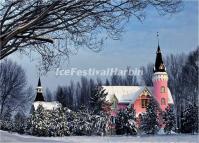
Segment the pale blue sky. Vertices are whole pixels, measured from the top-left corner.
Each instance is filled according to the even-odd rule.
[[[157,46],[157,41],[156,34],[157,30],[160,34],[160,44],[163,54],[163,55],[176,54],[183,53],[181,52],[187,53],[192,50],[196,48],[198,44],[198,5],[197,1],[188,2],[184,2],[184,10],[174,15],[160,16],[153,10],[149,10],[148,8],[146,18],[142,23],[133,16],[130,21],[127,25],[123,34],[120,40],[116,41],[110,39],[106,41],[101,52],[100,53],[96,53],[88,49],[84,48],[79,51],[77,55],[70,57],[70,61],[61,67],[65,69],[69,68],[74,67],[81,69],[94,68],[100,69],[104,69],[108,67],[117,67],[123,69],[128,66],[135,67],[139,67],[155,61],[155,54]],[[10,57],[15,60],[26,70],[29,84],[31,84],[34,88],[37,84],[38,78],[37,70],[35,62],[31,62],[28,58],[22,55],[18,54]],[[68,77],[66,76],[58,77],[55,75],[55,71],[50,71],[46,76],[42,76],[42,83],[44,86],[54,90],[58,85],[64,85],[68,83],[72,78],[76,80],[80,77]]]

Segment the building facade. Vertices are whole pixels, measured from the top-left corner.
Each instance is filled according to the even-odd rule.
[[[61,107],[61,104],[59,102],[55,101],[49,102],[45,101],[43,90],[43,87],[42,87],[40,78],[39,77],[38,84],[38,85],[36,89],[36,96],[31,109],[30,113],[32,114],[33,110],[37,110],[38,107],[41,106],[46,110],[54,110]]]
[[[153,71],[153,76],[151,80],[153,81],[153,86],[104,86],[102,87],[106,90],[107,94],[108,92],[107,99],[111,104],[112,102],[111,112],[111,116],[114,117],[116,116],[117,112],[121,109],[127,108],[128,105],[128,107],[132,107],[135,109],[137,118],[138,117],[140,113],[141,114],[145,112],[150,99],[152,96],[156,100],[159,105],[160,108],[164,111],[167,106],[171,104],[174,104],[172,96],[169,88],[168,87],[168,75],[166,71],[166,68],[163,62],[161,50],[159,44],[157,49],[155,65]]]

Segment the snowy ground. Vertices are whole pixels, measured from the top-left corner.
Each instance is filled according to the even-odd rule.
[[[138,142],[145,143],[150,143],[148,142],[155,143],[153,142],[159,143],[163,142],[172,143],[180,142],[187,143],[194,143],[199,142],[199,136],[197,135],[171,135],[167,136],[167,135],[151,136],[139,137],[125,136],[121,136],[101,137],[96,137],[80,136],[60,137],[36,137],[25,135],[21,135],[14,133],[9,133],[4,131],[0,131],[0,143],[13,142],[17,143],[28,142],[28,143],[33,142],[38,142],[42,143],[46,142],[53,143],[61,143],[59,142],[66,143],[134,143]]]

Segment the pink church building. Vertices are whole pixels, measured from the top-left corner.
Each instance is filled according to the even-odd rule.
[[[172,96],[169,88],[168,87],[168,75],[166,71],[166,67],[164,65],[160,48],[159,44],[157,50],[156,54],[156,58],[155,65],[153,71],[154,71],[153,76],[151,80],[153,81],[153,86],[103,86],[107,93],[108,91],[107,100],[112,104],[111,111],[111,115],[113,119],[116,115],[118,110],[121,109],[128,107],[126,106],[134,107],[136,114],[137,117],[141,114],[146,111],[146,108],[149,102],[149,97],[154,97],[162,110],[164,111],[166,107],[170,104],[174,104]]]

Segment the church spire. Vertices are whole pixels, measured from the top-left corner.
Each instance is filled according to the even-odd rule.
[[[36,95],[35,102],[38,101],[45,101],[43,96],[41,82],[40,78],[39,76],[38,85],[36,89],[37,91]]]
[[[42,87],[41,86],[40,76],[38,82],[38,87]]]
[[[156,54],[156,59],[155,63],[154,72],[166,72],[166,69],[163,62],[162,57],[160,46],[159,41],[159,34],[157,31],[158,45],[158,46]]]

